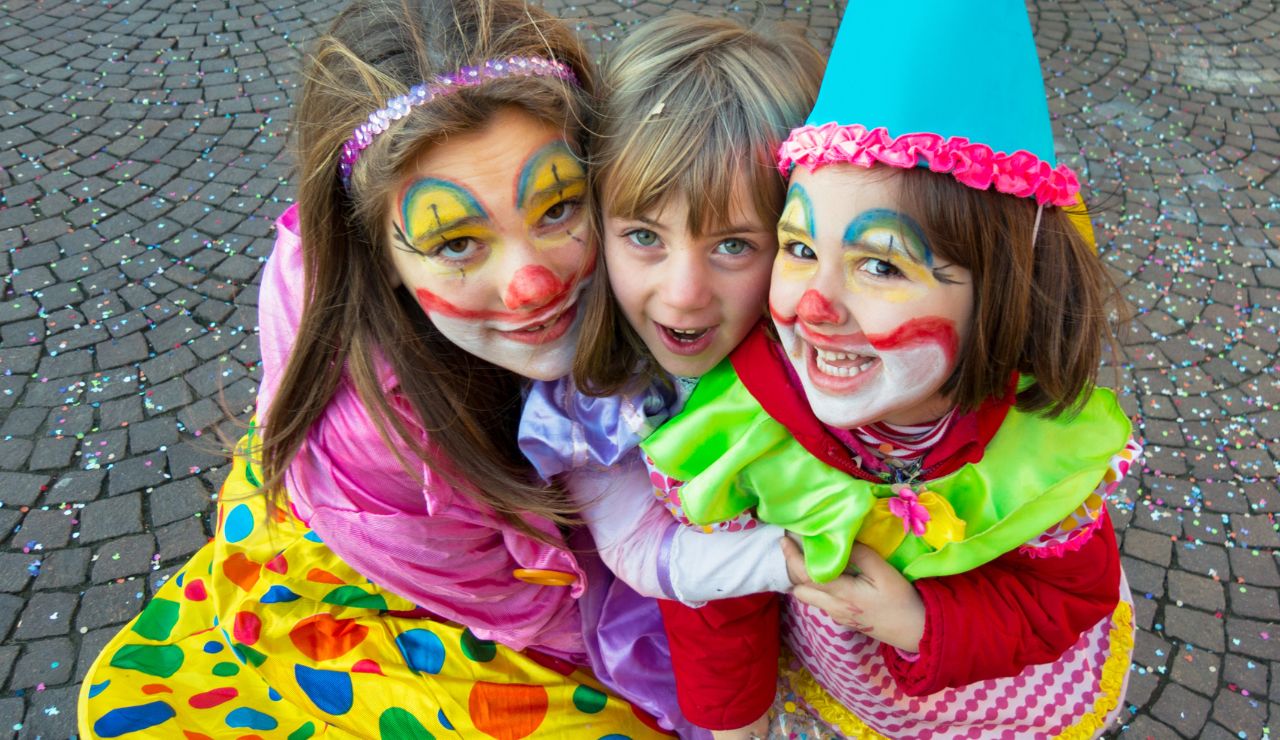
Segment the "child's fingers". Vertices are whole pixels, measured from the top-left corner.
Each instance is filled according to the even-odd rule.
[[[788,537],[781,537],[780,544],[785,558],[788,575],[793,585],[812,583],[812,579],[808,572],[803,553],[799,545]]]
[[[792,593],[801,602],[825,611],[836,623],[858,629],[865,629],[859,620],[862,610],[855,606],[851,598],[850,590],[856,587],[852,578],[848,576],[842,576],[827,584],[818,584],[806,583],[795,586]]]
[[[877,580],[888,571],[894,571],[893,567],[888,564],[881,555],[871,548],[861,543],[855,543],[851,552],[850,563],[859,573],[872,580]]]

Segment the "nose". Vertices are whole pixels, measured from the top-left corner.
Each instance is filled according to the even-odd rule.
[[[673,250],[673,254],[666,262],[665,269],[656,271],[655,277],[662,282],[659,290],[663,301],[671,308],[684,311],[693,311],[706,307],[711,301],[710,277],[705,266],[692,254],[693,250]]]
[[[844,323],[845,316],[840,307],[833,303],[820,291],[811,288],[803,294],[797,306],[797,317],[806,324],[814,325],[827,324],[839,325]]]
[[[563,292],[565,285],[551,270],[541,264],[526,264],[515,271],[503,294],[503,302],[509,310],[526,310],[540,308],[547,305]]]

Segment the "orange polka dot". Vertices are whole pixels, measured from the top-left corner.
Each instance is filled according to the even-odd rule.
[[[151,695],[159,693],[173,693],[173,690],[168,686],[161,684],[148,684],[141,687],[141,689],[144,694]]]
[[[183,730],[184,737],[188,740],[214,740],[212,737],[201,733],[185,730]]]
[[[368,634],[368,628],[359,624],[353,619],[342,620],[336,619],[326,612],[302,619],[292,628],[289,635],[290,639],[298,650],[313,660],[318,661],[340,657],[362,643]]]
[[[469,709],[472,721],[478,730],[497,740],[519,740],[532,734],[538,729],[546,715],[548,707],[548,697],[545,689],[541,686],[517,684],[501,684],[481,681],[474,684],[469,697]]]
[[[223,570],[225,576],[243,590],[250,591],[260,577],[260,564],[251,560],[242,553],[237,552],[228,557],[223,563]]]
[[[319,568],[313,568],[307,573],[306,580],[319,583],[336,584],[341,585],[347,583],[343,579],[329,572]]]

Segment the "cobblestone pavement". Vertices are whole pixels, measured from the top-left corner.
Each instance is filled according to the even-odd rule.
[[[214,438],[222,403],[237,411],[252,406],[259,374],[256,328],[257,276],[271,245],[271,222],[294,195],[284,145],[300,47],[335,13],[335,3],[122,0],[43,2],[0,0],[0,513],[0,728],[28,738],[72,736],[78,683],[100,647],[209,535],[214,494],[226,469]],[[1118,380],[1149,444],[1146,464],[1114,504],[1140,629],[1122,732],[1137,737],[1259,738],[1280,721],[1280,591],[1277,472],[1280,269],[1277,159],[1280,155],[1280,13],[1273,2],[1068,1],[1033,8],[1062,159],[1078,169],[1103,207],[1095,212],[1103,256],[1138,310]],[[551,9],[572,20],[601,49],[637,21],[675,9],[783,16],[807,25],[816,44],[828,45],[840,13],[838,5],[609,0],[578,7],[557,0]]]

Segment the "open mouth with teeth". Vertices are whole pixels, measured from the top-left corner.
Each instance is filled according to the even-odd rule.
[[[827,390],[845,393],[850,392],[863,382],[867,373],[879,366],[880,362],[876,357],[855,353],[817,348],[810,346],[808,367],[810,379],[817,385]]]
[[[658,334],[664,345],[674,353],[682,355],[694,355],[703,351],[710,345],[715,333],[716,327],[707,327],[695,329],[680,329],[663,325],[653,322]]]

